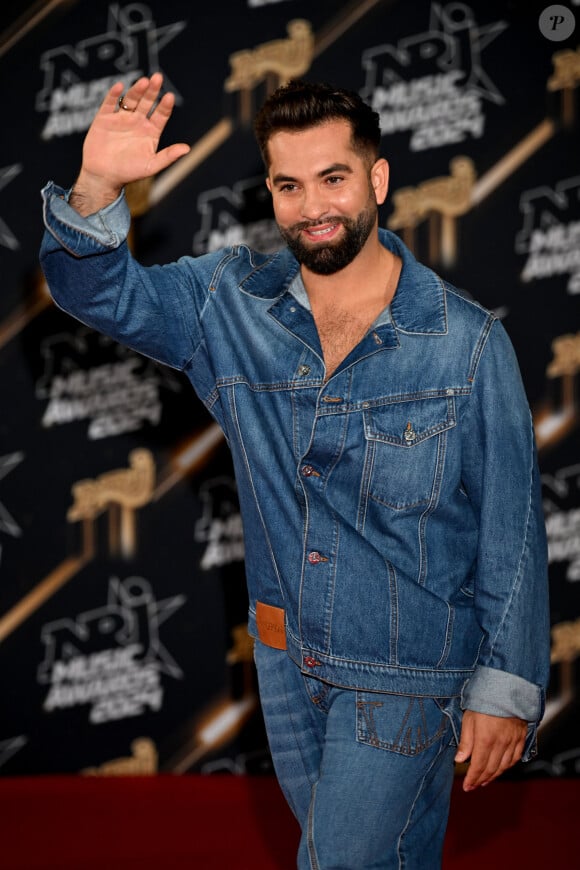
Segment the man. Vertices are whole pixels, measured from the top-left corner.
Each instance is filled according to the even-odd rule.
[[[49,182],[44,191],[46,227],[41,260],[55,300],[63,309],[139,351],[186,372],[204,404],[222,426],[232,452],[244,524],[250,611],[262,705],[275,768],[282,788],[302,828],[299,868],[437,868],[440,862],[455,760],[470,763],[463,789],[486,785],[523,757],[532,757],[548,676],[548,617],[545,538],[531,418],[511,345],[498,319],[417,262],[394,234],[378,229],[377,208],[387,196],[388,165],[379,155],[380,132],[376,114],[353,93],[295,81],[271,95],[254,123],[277,222],[288,247],[270,257],[240,246],[148,269],[133,260],[125,242],[130,218],[121,192],[125,184],[161,171],[188,150],[182,143],[156,150],[174,103],[169,93],[159,101],[161,75],[140,79],[123,96],[121,83],[111,88],[86,137],[79,179],[68,193]]]

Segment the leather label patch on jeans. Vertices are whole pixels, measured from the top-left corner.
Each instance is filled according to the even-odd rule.
[[[284,614],[284,609],[259,602],[256,603],[256,618],[259,638],[261,642],[267,646],[282,650],[286,649],[286,644]]]

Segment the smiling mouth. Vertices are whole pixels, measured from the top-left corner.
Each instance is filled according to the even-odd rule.
[[[312,229],[308,231],[311,235],[318,236],[324,235],[330,233],[337,226],[336,224],[319,230]]]
[[[340,220],[332,223],[326,223],[322,225],[312,225],[302,226],[299,228],[303,235],[310,239],[324,239],[333,236],[341,225]]]

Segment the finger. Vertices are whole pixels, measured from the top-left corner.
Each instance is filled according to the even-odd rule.
[[[124,86],[122,82],[117,82],[109,89],[102,102],[99,111],[102,112],[116,112],[118,109],[120,97],[124,90]]]
[[[485,761],[479,761],[477,756],[472,758],[463,782],[463,791],[468,792],[474,790],[485,781],[489,777],[486,773],[486,765]]]
[[[185,143],[176,143],[163,149],[156,154],[151,167],[151,174],[155,175],[165,169],[177,160],[182,157],[190,151],[190,146]]]
[[[495,779],[496,779],[516,764],[521,759],[522,755],[521,751],[515,750],[510,746],[504,753],[499,761],[497,767],[487,778],[483,777],[481,784],[482,786],[487,785]]]
[[[143,82],[136,93],[138,97],[136,108],[143,115],[148,116],[152,110],[159,98],[163,83],[163,77],[161,73],[154,73],[150,79],[139,80]]]
[[[497,742],[487,746],[483,745],[481,750],[475,750],[469,770],[465,778],[464,785],[465,790],[470,790],[487,784],[495,779],[516,763],[521,757],[523,746],[521,739],[504,742]]]
[[[153,112],[149,115],[149,119],[155,126],[159,133],[163,130],[169,119],[173,111],[175,103],[175,96],[171,93],[166,93],[158,103]]]
[[[489,784],[500,776],[514,764],[514,752],[512,747],[509,747],[497,761],[489,764],[481,776],[478,785],[485,786]]]
[[[476,743],[472,755],[470,765],[464,780],[464,790],[469,791],[474,789],[481,785],[485,782],[493,779],[500,764],[506,748],[504,744],[488,741],[490,740],[480,738]]]
[[[497,766],[495,762],[483,763],[474,763],[472,760],[467,773],[464,779],[463,790],[467,792],[472,791],[486,783],[491,782],[497,774]]]
[[[474,739],[474,730],[472,717],[465,714],[463,718],[459,745],[455,757],[455,762],[462,763],[469,759],[473,751]]]
[[[149,86],[151,80],[147,77],[143,76],[133,83],[122,96],[120,94],[118,102],[120,109],[124,109],[131,112],[135,112],[139,106],[141,101]]]

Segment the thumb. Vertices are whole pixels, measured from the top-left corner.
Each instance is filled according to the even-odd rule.
[[[189,145],[185,143],[175,143],[157,152],[152,160],[150,170],[150,175],[155,175],[167,168],[179,159],[189,153],[191,149]]]
[[[471,757],[474,741],[474,723],[469,711],[465,711],[463,718],[461,732],[460,740],[457,752],[455,756],[455,761],[459,763],[465,762]]]

